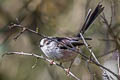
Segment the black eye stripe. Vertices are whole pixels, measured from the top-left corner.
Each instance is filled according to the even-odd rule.
[[[49,40],[48,40],[46,44],[47,45],[51,44],[49,43],[53,41]]]

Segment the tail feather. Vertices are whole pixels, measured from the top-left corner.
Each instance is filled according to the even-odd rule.
[[[99,3],[96,8],[95,8],[93,12],[92,12],[90,8],[89,10],[84,23],[80,31],[80,33],[84,34],[85,32],[93,22],[96,18],[104,9],[104,7]],[[80,34],[78,32],[77,37],[80,37]]]

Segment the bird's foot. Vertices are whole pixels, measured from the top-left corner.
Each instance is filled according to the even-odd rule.
[[[66,73],[68,77],[69,76],[70,68],[66,69]]]
[[[52,66],[54,62],[54,60],[51,60],[50,65]]]

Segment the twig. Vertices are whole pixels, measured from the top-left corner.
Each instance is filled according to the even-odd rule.
[[[120,77],[120,57],[119,53],[117,57],[118,69],[118,74]]]
[[[13,38],[16,40],[25,30],[26,32],[26,28],[23,28],[21,32],[20,33],[16,35],[17,36]]]
[[[96,57],[99,58],[100,58],[112,53],[113,52],[117,50],[117,48],[114,49],[103,54],[99,56]]]
[[[114,40],[112,39],[100,39],[98,40],[105,41],[109,41],[114,42]]]
[[[12,28],[16,28],[14,27],[22,28],[22,31],[13,39],[17,39],[23,32],[27,30],[28,31],[38,35],[42,37],[43,38],[47,37],[46,36],[35,31],[31,29],[25,27],[19,24],[14,24],[8,27]]]
[[[93,51],[91,51],[93,50],[89,48],[89,46],[83,36],[81,32],[80,35],[86,47],[89,51],[90,53],[98,64],[100,64],[100,63],[96,57]],[[107,74],[106,70],[101,67],[100,67],[107,76],[105,77],[108,77],[109,80],[110,78],[111,77]]]
[[[120,53],[119,47],[120,47],[119,43],[117,39],[120,38],[116,35],[118,34],[115,34],[112,28],[112,25],[114,13],[114,9],[112,0],[111,1],[111,14],[112,12],[110,21],[109,23],[104,14],[102,15],[101,16],[102,19],[104,24],[105,24],[108,29],[109,34],[113,39],[116,45],[116,50],[119,50]],[[120,74],[117,75],[120,77]],[[118,66],[118,70],[119,72],[119,68]],[[119,60],[117,61],[119,62]],[[119,63],[117,64],[119,65]],[[119,80],[120,80],[120,79],[119,78]]]
[[[73,51],[81,55],[84,59],[85,60],[89,61],[87,60],[89,60],[95,64],[95,65],[99,66],[99,67],[104,69],[111,73],[119,79],[120,79],[120,77],[116,74],[110,70],[98,63],[93,59],[89,59],[89,57],[87,57],[84,53],[83,55],[82,51],[77,51],[79,50],[74,47],[72,48],[68,46],[61,42],[59,42],[51,38],[50,39],[64,46],[68,49]],[[40,34],[37,32],[28,28],[25,29],[28,30],[28,31],[43,37],[44,38],[49,38],[45,36],[41,34]],[[26,28],[21,26],[21,25],[14,24],[13,28],[14,27],[24,28]]]
[[[86,61],[87,67],[90,74],[91,78],[90,80],[96,80],[94,79],[96,74],[93,72],[92,71],[90,67],[89,62]]]
[[[36,66],[38,62],[38,57],[37,59],[36,57],[35,62],[32,66],[32,68],[33,70]]]
[[[51,60],[42,56],[36,55],[38,54],[30,53],[18,52],[8,52],[2,56],[14,54],[29,56],[32,56],[38,59],[42,59],[49,62],[50,64]],[[53,64],[61,68],[62,68],[66,73],[67,69],[63,67],[63,66],[58,64],[55,62],[53,62]],[[69,76],[70,75],[77,80],[81,80],[79,78],[75,76],[72,72],[69,72]]]

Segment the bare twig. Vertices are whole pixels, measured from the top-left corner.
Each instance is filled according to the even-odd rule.
[[[59,42],[51,38],[51,40],[52,40],[64,46],[68,49],[73,51],[81,55],[84,59],[84,60],[89,61],[89,60],[95,64],[95,65],[99,66],[99,67],[104,69],[111,73],[119,79],[120,79],[118,75],[113,72],[100,64],[93,59],[91,59],[84,54],[83,55],[82,51],[77,51],[79,50],[74,47],[72,48],[68,46],[61,42]],[[46,38],[46,36],[43,35],[38,33],[38,32],[35,31],[28,28],[25,29],[28,31],[38,35],[44,37],[42,38]],[[14,24],[13,27],[24,28],[26,27],[24,27],[20,25]],[[47,38],[48,38],[49,37],[47,37]],[[83,38],[84,40],[84,37]],[[87,45],[88,45],[88,44],[87,43]]]
[[[35,62],[32,66],[32,70],[33,69],[36,67],[38,60],[38,58],[36,58]]]
[[[81,32],[80,35],[86,47],[89,51],[90,53],[98,64],[100,64],[100,63],[92,50],[92,49],[89,48],[89,46],[83,36]],[[100,67],[107,76],[105,77],[108,77],[110,80],[110,76],[109,76],[104,68]]]
[[[113,52],[117,50],[117,48],[114,49],[103,54],[99,56],[96,57],[99,58],[100,58],[112,53]]]
[[[120,45],[118,40],[119,36],[118,37],[119,31],[116,35],[114,32],[112,28],[112,25],[114,13],[114,9],[112,0],[111,1],[111,14],[112,12],[110,21],[109,23],[104,14],[102,15],[101,16],[102,19],[104,24],[106,25],[109,35],[113,38],[113,40],[116,45],[116,51],[117,49],[120,53]],[[117,75],[120,77],[120,74]],[[118,70],[119,72],[119,68],[118,66]],[[120,63],[117,64],[119,65]],[[117,61],[119,62],[119,60]]]
[[[87,67],[90,74],[91,75],[91,79],[89,80],[96,80],[94,79],[96,74],[92,71],[90,67],[89,62],[86,61]]]
[[[22,28],[22,31],[13,39],[17,39],[24,31],[28,31],[38,35],[42,37],[43,38],[47,37],[46,36],[37,32],[33,30],[23,26],[19,24],[14,24],[8,27],[12,28],[16,28],[14,27]]]
[[[120,55],[118,53],[117,57],[118,69],[118,74],[120,77]]]
[[[51,62],[51,60],[42,56],[36,55],[38,54],[30,53],[18,52],[8,52],[2,56],[14,54],[20,55],[31,56],[32,56],[38,59],[42,59],[49,62],[50,64]],[[57,62],[53,62],[53,64],[61,68],[66,72],[68,70],[63,66],[62,65],[55,63]],[[77,80],[81,80],[79,78],[75,76],[72,72],[69,72],[69,76],[70,75]]]
[[[109,41],[114,42],[114,40],[112,39],[100,39],[98,40],[105,41]]]
[[[103,23],[107,26],[108,30],[108,32],[109,32],[111,37],[114,39],[116,38],[116,37],[111,27],[112,26],[112,22],[111,21],[113,20],[110,20],[110,24],[106,18],[104,12],[103,15],[100,15],[101,18]],[[112,16],[111,19],[113,19]]]
[[[112,0],[111,1],[111,19],[110,20],[109,27],[113,26],[112,25],[114,13],[114,9]]]

